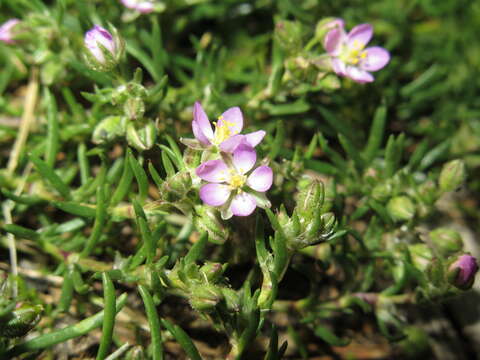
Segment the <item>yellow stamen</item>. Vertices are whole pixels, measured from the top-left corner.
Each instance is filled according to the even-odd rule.
[[[218,145],[229,138],[233,135],[233,130],[235,126],[234,122],[229,122],[224,120],[223,116],[219,116],[217,120],[222,121],[222,126],[218,126],[216,121],[213,123],[215,127],[214,139],[212,141],[214,145]]]

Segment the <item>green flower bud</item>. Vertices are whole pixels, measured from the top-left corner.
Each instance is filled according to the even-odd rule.
[[[147,150],[153,147],[155,143],[157,135],[157,131],[154,121],[148,120],[145,125],[138,128],[138,125],[131,121],[127,126],[126,132],[127,138],[129,145],[135,147],[137,150],[142,151]]]
[[[465,163],[461,160],[454,160],[449,162],[444,165],[440,174],[439,181],[439,185],[441,190],[445,192],[456,190],[465,180],[466,176]]]
[[[275,27],[274,36],[282,48],[289,53],[292,54],[300,51],[302,44],[302,34],[301,23],[293,21],[282,20],[277,22]]]
[[[315,38],[319,41],[323,43],[324,38],[327,33],[331,30],[335,28],[343,28],[344,24],[343,20],[338,18],[329,17],[321,20],[317,23],[315,31]]]
[[[94,129],[92,137],[92,141],[96,144],[104,144],[110,142],[116,138],[124,135],[126,130],[126,126],[127,120],[125,117],[117,116],[110,116],[103,119]]]
[[[44,308],[40,305],[36,305],[25,303],[0,319],[0,336],[11,338],[20,337],[26,335],[30,330],[34,328],[41,318],[41,314]]]
[[[457,252],[461,251],[463,248],[463,243],[462,239],[460,235],[457,231],[451,229],[445,228],[439,228],[429,233],[430,238],[432,242],[435,246],[438,251],[444,256],[448,256],[452,255]]]
[[[410,220],[414,217],[415,213],[415,206],[409,197],[405,196],[398,196],[391,199],[390,200],[387,205],[387,210],[393,220],[398,221],[406,221]]]
[[[130,97],[132,98],[128,98],[124,104],[124,110],[125,114],[129,119],[134,120],[142,118],[144,114],[145,110],[145,105],[143,101],[140,97]]]
[[[222,275],[226,268],[220,263],[210,262],[206,262],[200,269],[200,270],[208,280],[210,282],[215,283],[219,281],[217,280],[220,280]]]
[[[386,183],[381,183],[376,185],[372,190],[371,194],[372,198],[378,201],[383,202],[387,201],[391,196],[392,194],[392,186],[390,182],[384,182]]]
[[[209,206],[199,205],[194,208],[197,215],[194,218],[194,224],[196,228],[200,231],[205,231],[208,233],[208,237],[209,241],[219,244],[223,244],[229,236],[229,231],[226,227],[224,223],[220,218],[216,210]]]
[[[296,210],[302,222],[308,222],[312,221],[315,216],[321,209],[323,204],[324,198],[324,189],[323,185],[320,181],[316,180],[311,180],[306,186],[299,191],[297,198],[297,203]]]
[[[191,305],[195,310],[202,311],[212,311],[219,302],[223,299],[223,295],[219,288],[213,285],[207,284],[203,284],[199,285],[191,286],[191,292],[190,296],[189,301]]]
[[[425,183],[421,184],[418,188],[417,192],[421,201],[428,205],[433,205],[437,199],[438,197],[437,195],[438,193],[436,184],[432,181],[426,181]]]
[[[431,249],[427,245],[422,243],[414,244],[408,246],[411,258],[413,263],[416,268],[423,272],[426,270],[430,262],[434,258]]]

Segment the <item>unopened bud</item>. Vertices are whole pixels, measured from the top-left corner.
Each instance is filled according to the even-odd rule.
[[[462,239],[460,235],[457,231],[451,229],[445,228],[439,228],[429,233],[430,238],[432,242],[435,246],[438,251],[444,256],[449,256],[462,250],[463,248],[463,243]]]
[[[125,117],[117,116],[110,116],[103,119],[95,128],[92,135],[92,142],[96,144],[104,144],[110,142],[116,138],[124,135],[126,130],[126,126],[127,120]]]
[[[86,50],[85,54],[88,65],[93,69],[99,71],[108,71],[117,65],[123,53],[123,42],[118,36],[114,36],[108,31],[99,25],[95,25],[93,28],[86,32],[84,40],[84,43]]]
[[[323,43],[324,38],[327,33],[331,30],[337,28],[343,28],[345,24],[343,20],[339,18],[328,17],[321,20],[317,23],[315,31],[315,37]]]
[[[202,284],[203,285],[194,286],[191,290],[191,295],[189,301],[193,308],[199,311],[209,311],[213,310],[216,305],[222,300],[223,296],[220,290],[214,285]]]
[[[14,310],[8,315],[0,323],[0,336],[11,338],[20,337],[26,335],[30,330],[34,328],[39,321],[41,317],[41,313],[43,312],[43,307],[40,305],[36,305],[25,303],[19,307]]]
[[[311,180],[306,186],[299,191],[297,198],[297,204],[296,209],[300,218],[306,222],[310,222],[314,217],[321,209],[323,204],[324,198],[324,190],[323,185],[320,181],[316,180]]]
[[[197,215],[194,218],[194,223],[196,227],[199,231],[205,231],[208,233],[208,237],[209,241],[219,244],[223,244],[229,236],[229,232],[224,223],[218,215],[218,212],[213,209],[209,206],[199,205],[194,208]]]
[[[124,111],[127,118],[134,120],[142,118],[144,114],[145,110],[145,105],[143,101],[140,97],[133,97],[127,99],[124,105]]]
[[[221,277],[224,271],[224,268],[221,263],[210,262],[206,262],[200,269],[200,272],[202,272],[208,280],[209,282],[216,283]]]
[[[20,20],[16,19],[10,19],[0,26],[0,41],[5,43],[8,44],[14,44],[15,42],[14,29],[20,22]]]
[[[413,218],[415,214],[415,206],[410,198],[406,196],[398,196],[393,198],[388,202],[387,206],[387,210],[394,221],[407,221]]]
[[[137,124],[133,121],[128,124],[126,130],[127,140],[130,146],[135,147],[139,151],[144,151],[149,149],[153,147],[156,141],[157,134],[157,130],[154,122],[148,119],[146,123],[142,126]]]
[[[444,165],[441,171],[439,179],[439,185],[441,190],[445,192],[456,190],[460,186],[462,185],[465,180],[466,174],[465,165],[462,160],[453,160]]]
[[[392,194],[392,184],[389,182],[385,182],[377,185],[373,188],[371,194],[372,198],[378,201],[383,202],[384,202],[389,199]]]
[[[458,288],[462,290],[467,290],[471,288],[474,282],[476,274],[478,270],[478,266],[476,258],[468,254],[463,254],[456,259],[449,267],[447,276],[449,283]]]

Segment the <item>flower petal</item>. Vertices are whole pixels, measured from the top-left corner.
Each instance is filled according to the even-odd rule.
[[[243,127],[243,116],[241,111],[239,107],[232,107],[224,112],[219,118],[217,125],[219,127],[227,126],[229,130],[230,136],[236,135],[236,134],[240,133]]]
[[[382,69],[390,60],[390,55],[388,51],[381,47],[370,47],[365,49],[366,57],[359,65],[360,68],[367,71],[376,71]]]
[[[192,128],[195,138],[204,144],[208,145],[213,137],[213,131],[207,116],[203,108],[199,102],[195,102],[193,111],[193,115]]]
[[[220,206],[227,202],[231,191],[228,185],[209,183],[211,184],[206,184],[201,187],[199,193],[201,200],[206,204],[212,206]]]
[[[256,206],[256,202],[254,198],[249,194],[244,192],[235,196],[231,203],[230,208],[234,216],[247,216],[251,214],[255,210]]]
[[[373,34],[373,29],[372,25],[368,24],[361,24],[356,26],[348,33],[347,38],[347,46],[351,47],[352,46],[357,46],[363,48],[370,40]]]
[[[219,147],[221,151],[229,153],[232,153],[238,146],[240,144],[245,141],[245,135],[243,135],[237,134],[220,143]]]
[[[260,131],[253,132],[245,135],[245,138],[247,142],[250,146],[255,147],[261,142],[266,134],[267,133],[263,130],[258,130]]]
[[[218,183],[230,180],[230,175],[228,166],[221,160],[210,160],[201,164],[196,170],[196,174],[202,179],[209,182]]]
[[[331,60],[332,68],[335,73],[340,76],[346,76],[346,67],[344,62],[337,58],[335,58]]]
[[[252,147],[245,143],[241,143],[235,150],[233,153],[233,164],[237,170],[240,174],[244,174],[250,170],[254,165],[256,161],[256,152]]]
[[[330,55],[335,56],[339,55],[342,45],[343,41],[345,41],[346,37],[345,33],[343,29],[344,28],[334,28],[327,33],[324,39],[324,46],[326,50]]]
[[[348,66],[346,70],[346,76],[359,83],[365,83],[374,81],[374,77],[368,72],[357,67],[349,66]]]
[[[267,166],[260,166],[253,171],[249,176],[247,180],[247,183],[250,188],[259,192],[264,192],[268,190],[271,186],[273,181],[273,172],[271,168]]]

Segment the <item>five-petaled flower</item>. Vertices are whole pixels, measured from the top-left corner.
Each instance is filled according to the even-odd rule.
[[[213,123],[215,129],[213,129],[207,116],[199,101],[194,103],[192,127],[195,139],[180,139],[184,144],[192,148],[200,150],[206,150],[212,148],[216,148],[223,152],[232,153],[240,144],[245,143],[253,147],[259,144],[265,135],[265,131],[261,130],[244,135],[240,134],[243,127],[243,116],[239,107],[232,107],[225,111],[218,119],[218,121]]]
[[[21,21],[17,19],[10,19],[0,26],[0,41],[5,42],[3,43],[11,44],[15,43],[14,37],[13,34],[13,28]]]
[[[210,160],[200,165],[196,170],[196,174],[202,179],[208,182],[200,188],[200,197],[205,204],[213,206],[221,207],[222,218],[227,219],[233,215],[240,216],[247,216],[251,214],[257,206],[262,207],[266,207],[270,204],[266,199],[264,193],[271,187],[273,179],[273,173],[270,167],[262,165],[251,171],[256,163],[256,152],[249,144],[241,143],[234,151],[231,155],[227,155],[224,159]]]
[[[132,9],[144,14],[150,13],[155,10],[155,5],[153,1],[145,0],[121,0],[122,4],[126,7],[130,9]]]
[[[390,55],[388,51],[381,47],[376,46],[365,48],[373,34],[373,29],[371,24],[362,24],[354,27],[347,35],[343,27],[338,26],[328,32],[324,40],[324,46],[330,56],[332,68],[334,72],[341,76],[348,77],[357,82],[362,83],[371,82],[375,79],[370,72],[382,69],[390,61]]]

